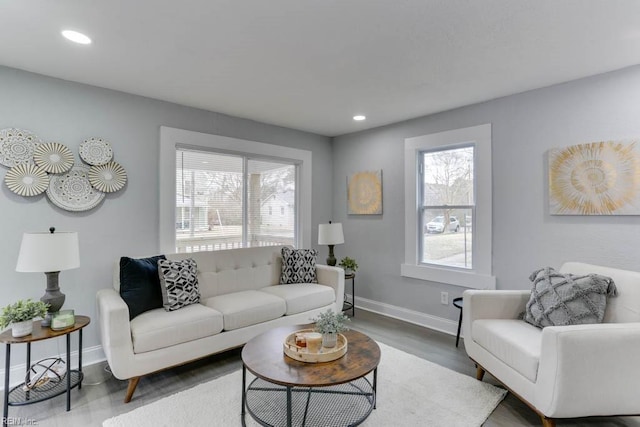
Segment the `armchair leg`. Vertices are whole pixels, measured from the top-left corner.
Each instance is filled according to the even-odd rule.
[[[134,377],[129,379],[129,382],[125,398],[124,403],[129,403],[131,400],[139,381],[141,377]]]
[[[555,419],[548,418],[543,415],[541,415],[542,425],[544,427],[556,427],[556,424]]]
[[[476,379],[480,381],[482,381],[485,373],[485,370],[479,365],[477,365],[476,375]]]

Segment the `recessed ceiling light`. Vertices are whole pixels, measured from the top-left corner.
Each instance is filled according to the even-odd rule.
[[[69,30],[64,30],[63,32],[62,30],[62,35],[69,40],[80,44],[89,44],[93,41],[87,36],[81,33],[75,31]]]
[[[366,116],[362,115],[357,115],[353,117],[353,120],[358,121],[362,121],[366,119]]]

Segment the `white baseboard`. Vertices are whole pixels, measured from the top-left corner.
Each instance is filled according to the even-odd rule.
[[[452,320],[434,316],[420,312],[368,299],[360,297],[356,297],[356,309],[361,309],[421,326],[455,336],[457,332],[458,322]]]
[[[83,367],[84,367],[107,360],[101,345],[100,345],[95,346],[83,349]],[[10,387],[14,387],[25,381],[26,363],[11,366],[10,371]],[[71,351],[71,369],[77,369],[78,363],[78,351]],[[0,391],[4,391],[5,368],[0,371],[0,378],[2,378],[2,383],[0,383]],[[66,363],[66,352],[62,353],[64,354],[48,356],[51,357],[61,357]],[[41,359],[31,361],[34,363]]]

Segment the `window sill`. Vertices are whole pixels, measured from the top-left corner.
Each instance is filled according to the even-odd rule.
[[[477,273],[478,272],[457,270],[420,265],[401,264],[401,276],[428,281],[441,283],[473,289],[496,289],[496,280],[495,276]]]

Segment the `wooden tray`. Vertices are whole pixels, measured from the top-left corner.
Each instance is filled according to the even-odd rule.
[[[296,345],[295,337],[297,333],[314,332],[312,329],[303,329],[295,332],[287,336],[283,344],[284,353],[288,356],[296,360],[309,363],[317,363],[333,361],[338,359],[346,354],[348,345],[346,337],[338,333],[336,346],[332,348],[328,348],[322,347],[318,353],[310,353],[307,348]]]

